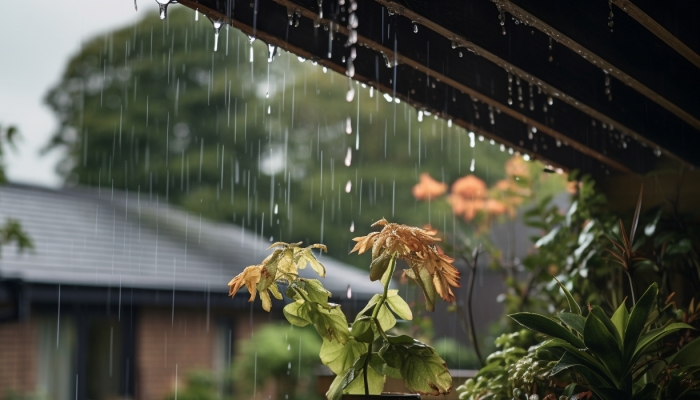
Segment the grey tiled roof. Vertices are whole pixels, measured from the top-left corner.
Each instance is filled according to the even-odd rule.
[[[158,199],[102,189],[89,188],[49,189],[18,185],[0,186],[0,223],[9,218],[19,220],[34,242],[35,250],[19,254],[12,245],[3,247],[0,262],[0,276],[7,278],[19,278],[28,282],[82,285],[163,289],[227,291],[227,282],[247,266],[259,263],[268,253],[269,242],[236,225],[212,222],[169,205]],[[365,272],[322,255],[320,259],[327,269],[327,277],[322,282],[334,295],[344,299],[348,284],[359,297],[380,291],[379,285],[369,282]],[[307,268],[303,275],[314,276],[314,272]]]

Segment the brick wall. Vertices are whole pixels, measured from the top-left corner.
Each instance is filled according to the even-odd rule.
[[[136,395],[138,399],[161,399],[175,388],[176,372],[180,387],[185,383],[187,372],[193,369],[212,369],[215,333],[214,325],[210,324],[208,333],[206,323],[206,315],[200,311],[176,309],[173,323],[171,309],[149,308],[144,308],[141,313],[137,328],[135,355],[137,360],[136,381]]]
[[[21,393],[29,393],[34,391],[36,378],[36,354],[37,348],[36,325],[32,320],[18,322],[0,323],[0,398],[3,398],[8,391],[13,391]]]

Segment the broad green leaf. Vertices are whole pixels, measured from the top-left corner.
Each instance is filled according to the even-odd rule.
[[[658,285],[655,283],[648,288],[632,309],[626,329],[623,343],[624,355],[624,360],[627,365],[631,365],[632,358],[634,353],[640,336],[645,326],[649,314],[656,299],[658,291]]]
[[[387,306],[385,302],[381,307],[377,315],[377,320],[383,331],[387,331],[392,328],[396,325],[396,319]]]
[[[584,330],[584,342],[591,353],[603,362],[610,374],[616,382],[621,382],[623,366],[622,353],[615,338],[602,321],[597,316],[595,313],[591,312],[586,319]]]
[[[638,391],[632,396],[630,400],[652,400],[657,399],[657,392],[659,387],[658,384],[652,382],[648,382],[642,389]]]
[[[668,335],[683,329],[695,329],[691,326],[684,323],[673,323],[669,325],[661,328],[655,329],[642,336],[638,342],[632,359],[633,361],[643,353],[650,345],[659,341]],[[700,352],[694,355],[700,360]]]
[[[549,376],[554,376],[561,372],[570,368],[575,368],[580,374],[584,376],[589,383],[598,387],[610,387],[605,377],[600,375],[600,371],[590,368],[582,363],[580,358],[566,351],[565,353],[558,362],[552,369],[549,374]]]
[[[375,294],[369,301],[363,309],[357,314],[356,319],[356,320],[367,313],[370,310],[378,303],[382,296],[383,295],[377,294]]]
[[[311,305],[308,309],[308,315],[310,320],[320,335],[324,338],[330,341],[335,339],[344,344],[348,341],[350,334],[349,336],[348,324],[344,314],[342,312],[338,307],[327,309],[317,305]]]
[[[521,325],[527,328],[544,334],[552,337],[561,339],[566,341],[576,348],[583,348],[584,344],[583,341],[568,330],[550,318],[534,313],[523,313],[510,314],[509,317],[513,319]]]
[[[580,364],[587,368],[594,373],[600,378],[604,380],[607,385],[611,387],[615,387],[615,379],[608,374],[604,365],[598,360],[585,352],[585,351],[573,346],[565,340],[559,339],[549,339],[539,345],[539,348],[558,347],[564,349],[574,359],[572,362]]]
[[[610,334],[614,339],[619,349],[622,350],[622,341],[618,334],[617,328],[615,326],[602,309],[598,306],[593,306],[591,309],[591,314],[595,315],[604,325]]]
[[[310,264],[313,270],[318,273],[318,276],[325,277],[326,273],[325,267],[317,260],[310,248],[306,248],[301,250],[301,258],[307,262],[297,264],[301,270],[302,269],[305,268],[307,263]]]
[[[359,342],[351,338],[344,345],[337,341],[332,341],[324,340],[319,354],[322,363],[330,368],[335,374],[340,375],[347,369],[352,366],[357,359],[361,355],[367,352],[367,345]]]
[[[384,252],[371,262],[370,269],[370,280],[375,281],[379,280],[384,274],[387,270],[393,257],[390,253]]]
[[[307,307],[304,301],[300,300],[301,301],[296,301],[287,305],[283,308],[283,313],[286,318],[291,324],[299,327],[303,327],[309,324],[311,321],[308,315]]]
[[[388,267],[382,275],[380,281],[383,286],[387,287],[389,284],[393,275],[393,273],[395,270],[396,261],[396,257],[395,256],[390,259],[390,261]]]
[[[683,367],[696,366],[700,366],[700,338],[697,338],[692,341],[684,346],[674,355],[669,359],[669,364],[672,365],[677,364]]]
[[[374,341],[375,335],[373,327],[373,323],[371,317],[363,316],[355,321],[352,325],[351,334],[357,341],[365,343],[371,343]]]
[[[566,312],[562,312],[557,316],[562,322],[580,334],[583,334],[585,322],[586,319],[583,316],[572,313]]]
[[[357,361],[353,367],[356,371],[356,378],[348,385],[344,391],[344,393],[351,394],[365,394],[364,377],[364,370],[362,367],[366,356],[362,356]],[[380,373],[371,366],[378,364],[371,361],[375,356],[374,354],[370,360],[367,377],[368,379],[368,384],[369,394],[373,394],[377,395],[382,393],[386,377],[385,375]]]
[[[446,394],[451,391],[452,383],[452,379],[445,363],[434,351],[433,349],[427,346],[415,344],[407,347],[401,346],[395,347],[395,351],[402,352],[403,363],[401,364],[400,371],[407,389],[413,392],[433,395]]]
[[[412,269],[403,270],[407,276],[415,281],[421,288],[424,294],[426,302],[426,309],[429,311],[434,311],[435,302],[436,298],[436,293],[432,278],[429,272],[424,268],[420,268],[418,277]]]
[[[407,335],[400,335],[396,336],[388,335],[388,342],[393,345],[409,345],[414,343],[415,339]]]
[[[629,319],[629,313],[626,306],[624,302],[622,302],[611,318],[611,320],[616,329],[621,340],[624,339],[625,332]]]
[[[388,290],[388,296],[386,302],[391,310],[398,316],[403,319],[408,320],[413,320],[412,312],[409,305],[400,297],[397,290]]]
[[[325,289],[320,281],[316,279],[304,279],[304,288],[310,300],[319,304],[324,305],[328,305],[328,299],[331,295],[331,293]]]
[[[573,296],[559,280],[555,277],[554,278],[555,280],[558,284],[564,293],[567,299],[569,306],[570,312],[575,314],[580,315],[582,314],[580,306],[578,304]]]
[[[357,375],[356,371],[352,368],[349,368],[341,374],[338,374],[331,384],[326,394],[327,400],[341,400],[344,390],[352,381],[356,379]]]

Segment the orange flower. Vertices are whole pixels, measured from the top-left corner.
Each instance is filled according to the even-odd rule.
[[[488,199],[484,204],[484,208],[487,213],[491,215],[501,215],[506,213],[507,209],[506,205],[502,202],[497,200],[492,199]]]
[[[412,190],[413,195],[416,199],[421,200],[429,200],[440,196],[445,193],[447,189],[447,185],[445,183],[439,182],[434,179],[427,173],[421,173],[419,183],[414,186]]]
[[[448,197],[448,202],[452,205],[453,213],[456,215],[464,217],[466,221],[470,221],[475,218],[476,214],[483,209],[484,205],[484,201],[481,199],[473,199],[465,198],[455,194],[453,194]]]
[[[484,181],[475,176],[470,174],[455,181],[452,186],[451,190],[453,194],[460,196],[467,199],[483,198],[486,194],[486,185]]]
[[[352,239],[357,243],[351,251],[361,254],[371,247],[373,260],[395,254],[398,258],[405,259],[411,268],[404,271],[406,275],[415,280],[423,290],[426,296],[426,307],[430,310],[434,310],[434,295],[436,291],[446,302],[452,302],[456,299],[450,287],[459,287],[459,271],[452,265],[453,259],[441,252],[436,244],[441,239],[434,237],[436,232],[389,222],[382,218],[371,226],[384,226],[380,232],[373,232],[363,237],[359,237]]]
[[[510,177],[517,177],[526,178],[530,177],[530,169],[528,164],[521,156],[517,155],[510,158],[505,164],[505,168],[506,174]]]

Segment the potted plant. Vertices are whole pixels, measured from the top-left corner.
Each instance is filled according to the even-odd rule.
[[[286,295],[293,301],[284,307],[283,312],[290,324],[301,327],[312,324],[323,340],[320,355],[320,360],[337,375],[326,394],[329,400],[349,399],[402,398],[408,399],[419,398],[419,394],[444,395],[451,391],[452,380],[445,363],[431,347],[406,335],[392,335],[388,332],[396,323],[396,317],[412,320],[412,310],[396,291],[389,288],[398,260],[404,260],[410,267],[404,271],[406,276],[414,280],[424,293],[428,310],[433,310],[437,294],[447,302],[455,301],[451,287],[459,287],[459,271],[451,264],[454,260],[442,253],[436,244],[435,232],[389,222],[383,219],[371,226],[381,226],[383,230],[353,239],[357,242],[352,251],[361,254],[370,249],[372,253],[369,275],[370,280],[382,282],[383,292],[374,295],[356,317],[350,327],[339,305],[328,302],[331,293],[325,289],[319,280],[299,277],[298,270],[310,265],[321,277],[325,277],[325,268],[314,256],[312,249],[327,250],[321,243],[302,248],[300,243],[292,244],[279,242],[272,245],[273,252],[258,265],[250,266],[228,283],[232,297],[243,285],[249,290],[251,302],[259,292],[263,307],[268,312],[271,308],[271,295],[282,301],[283,297],[278,285],[286,286]],[[387,377],[402,379],[405,385],[415,395],[381,394]]]

